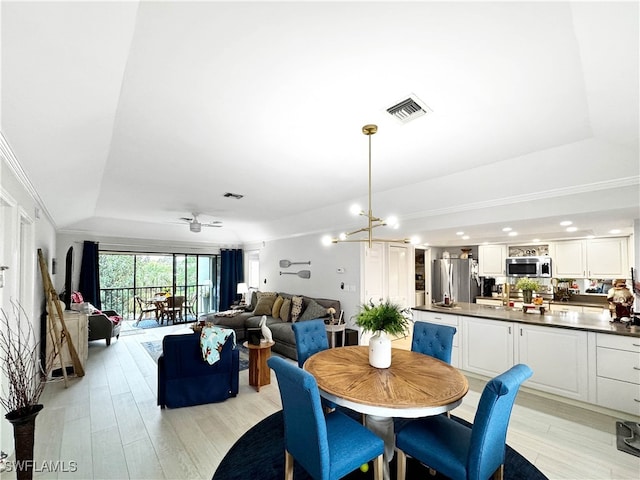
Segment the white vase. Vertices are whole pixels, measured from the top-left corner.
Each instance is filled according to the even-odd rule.
[[[391,363],[391,341],[387,336],[386,332],[382,331],[376,331],[370,339],[369,342],[369,362],[371,366],[382,369],[390,367]]]

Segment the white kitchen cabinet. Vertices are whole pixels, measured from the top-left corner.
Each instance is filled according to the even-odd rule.
[[[586,264],[587,258],[585,241],[581,240],[575,241],[566,241],[554,243],[550,245],[552,261],[552,275],[556,278],[582,278],[586,276]]]
[[[558,278],[625,278],[629,275],[628,246],[628,239],[623,237],[607,238],[556,242],[550,245],[553,264],[553,277]]]
[[[534,371],[533,376],[526,382],[529,387],[581,401],[588,401],[588,353],[587,332],[564,329],[530,325],[515,325],[518,333],[517,348],[517,363],[527,364]]]
[[[481,305],[500,306],[502,305],[502,300],[498,299],[497,299],[476,298],[476,303]]]
[[[627,278],[630,274],[630,266],[628,260],[628,239],[617,237],[615,238],[603,238],[587,240],[587,278]]]
[[[606,407],[640,416],[640,338],[624,336],[601,334],[596,334],[596,398],[597,404]]]
[[[507,255],[507,245],[480,245],[478,248],[478,262],[479,276],[497,277],[497,276],[505,276],[505,266]]]
[[[81,364],[84,368],[85,362],[88,356],[88,317],[86,314],[66,309],[63,313],[64,322]],[[62,364],[66,367],[72,367],[73,365],[67,344],[68,343],[64,342],[61,349],[62,362],[59,354],[51,366],[53,370],[60,369]],[[51,333],[47,332],[46,339],[46,348],[47,356],[52,355],[53,350],[53,341]],[[56,313],[55,318],[59,336],[63,328]],[[48,315],[47,326],[52,331],[52,317]]]
[[[572,312],[583,313],[583,307],[579,305],[571,305],[560,303],[551,303],[550,306],[550,311],[555,312]]]
[[[583,313],[592,313],[610,316],[609,311],[607,306],[598,307],[582,306],[582,309]]]
[[[479,318],[461,317],[462,343],[462,369],[490,377],[494,377],[504,372],[514,365],[514,330],[513,323]]]
[[[456,333],[453,338],[452,354],[451,359],[451,365],[457,368],[460,368],[460,346],[461,328],[459,324],[459,317],[455,315],[443,314],[433,312],[417,311],[413,310],[413,317],[416,322],[421,321],[435,324],[452,326],[456,328]]]

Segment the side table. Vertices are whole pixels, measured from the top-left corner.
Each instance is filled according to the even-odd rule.
[[[345,341],[346,333],[345,335],[346,323],[341,323],[339,324],[325,324],[325,328],[327,333],[331,333],[331,342],[330,344],[331,348],[335,348],[336,344],[335,345],[336,341],[335,337],[337,332],[342,334],[342,346],[345,347]]]
[[[246,340],[242,345],[249,350],[249,385],[256,387],[256,389],[259,393],[261,386],[270,384],[270,369],[267,364],[267,360],[271,357],[271,348],[276,342],[262,342],[258,345],[249,344]]]

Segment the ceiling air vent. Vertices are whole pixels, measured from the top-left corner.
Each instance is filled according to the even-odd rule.
[[[413,95],[386,109],[387,112],[402,123],[406,123],[433,111],[423,102]]]
[[[228,192],[223,194],[223,196],[226,198],[230,198],[239,199],[243,198],[243,195],[239,194],[235,194],[233,193]]]

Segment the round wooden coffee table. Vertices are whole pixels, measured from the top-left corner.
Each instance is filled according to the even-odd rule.
[[[271,348],[276,342],[262,342],[258,345],[251,344],[245,341],[242,345],[249,350],[249,385],[256,387],[256,389],[259,393],[261,386],[270,384],[270,369],[267,364],[267,360],[271,357]]]

